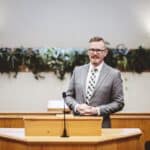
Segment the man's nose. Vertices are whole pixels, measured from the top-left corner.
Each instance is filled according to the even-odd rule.
[[[93,54],[96,55],[97,53],[97,51],[93,51]]]

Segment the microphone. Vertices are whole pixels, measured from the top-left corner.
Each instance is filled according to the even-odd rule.
[[[64,102],[63,114],[64,116],[63,120],[64,124],[63,132],[61,136],[62,137],[69,137],[67,133],[66,122],[66,118],[65,105],[65,101],[67,94],[66,96],[66,92],[63,92],[62,95]]]

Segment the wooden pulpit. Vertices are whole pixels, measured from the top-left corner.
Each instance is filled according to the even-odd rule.
[[[44,117],[36,116],[24,117],[25,135],[28,136],[61,136],[63,132],[64,126],[64,119],[63,115],[57,115],[55,116]],[[102,117],[92,116],[80,116],[66,115],[66,124],[67,134],[70,136],[97,136],[101,135],[101,131]]]

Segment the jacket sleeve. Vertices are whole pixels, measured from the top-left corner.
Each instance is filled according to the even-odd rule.
[[[121,110],[122,108],[123,110],[124,105],[124,101],[123,88],[121,76],[121,74],[118,70],[114,76],[112,88],[111,94],[111,98],[110,103],[103,105],[102,105],[98,107],[100,110],[100,115],[105,116],[109,115],[110,114]]]
[[[66,100],[65,101],[69,108],[74,111],[75,105],[77,105],[78,104],[75,99],[75,73],[76,75],[75,71],[76,73],[76,68],[75,68],[72,75],[69,85],[68,90],[66,92]]]

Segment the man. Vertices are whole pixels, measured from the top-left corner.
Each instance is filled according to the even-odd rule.
[[[103,38],[99,37],[94,37],[89,40],[90,46],[88,52],[90,63],[82,66],[78,67],[75,68],[71,79],[69,87],[66,93],[67,97],[66,98],[66,102],[69,107],[73,111],[75,115],[98,115],[103,116],[103,120],[102,127],[104,128],[111,127],[111,125],[109,115],[122,109],[124,105],[123,90],[121,75],[119,71],[111,67],[104,63],[104,59],[107,55],[108,51],[105,45]]]

